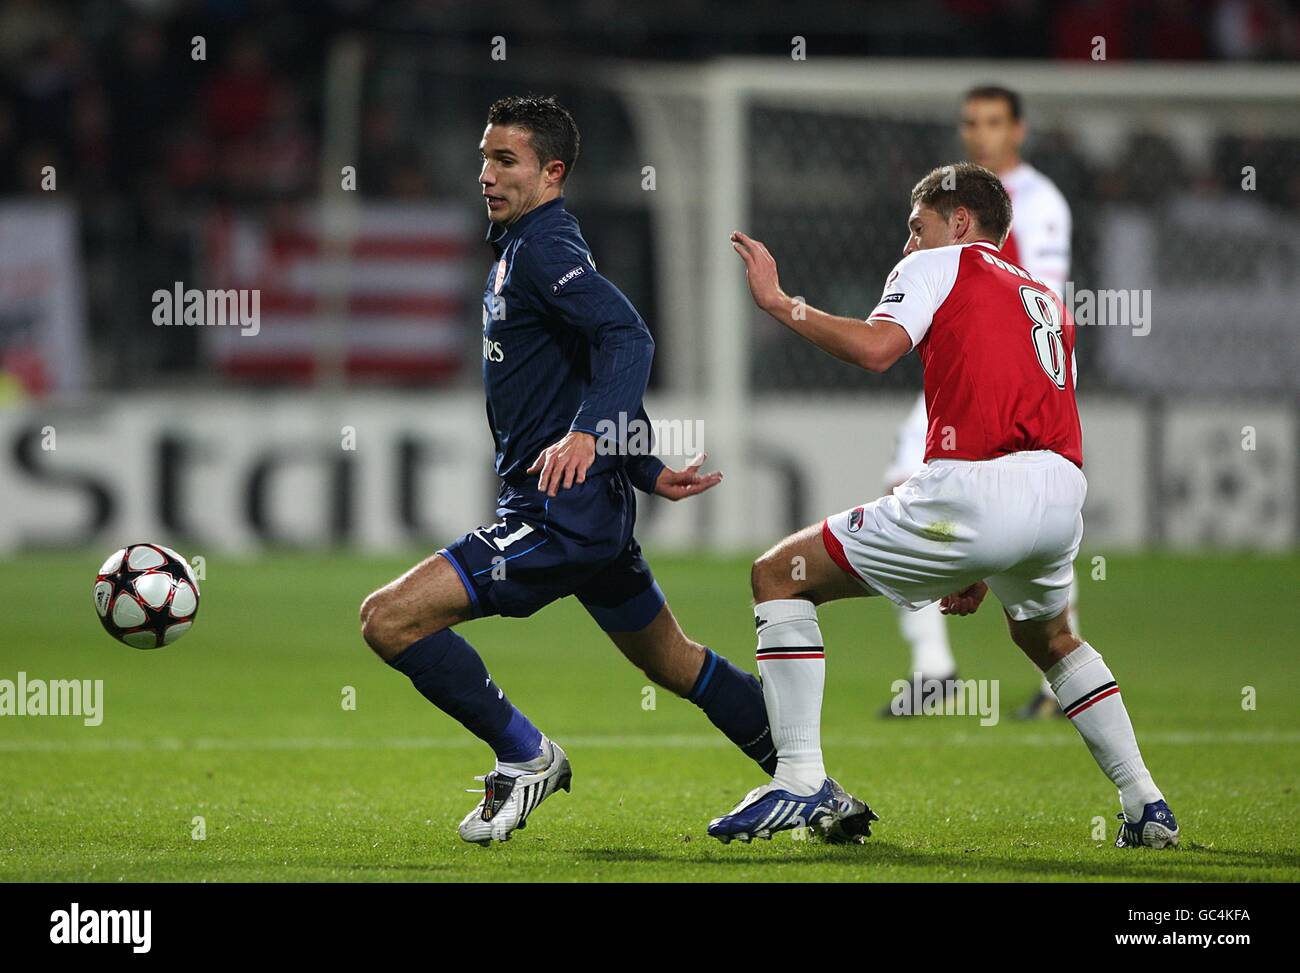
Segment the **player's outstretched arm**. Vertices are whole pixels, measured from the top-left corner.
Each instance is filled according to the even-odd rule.
[[[700,453],[695,456],[684,470],[675,470],[665,467],[656,479],[654,486],[654,493],[674,501],[697,495],[710,489],[722,481],[723,475],[720,470],[701,475],[699,471],[707,457],[707,453]]]
[[[732,245],[745,263],[748,286],[756,305],[781,323],[825,351],[841,360],[872,372],[884,372],[912,348],[911,338],[899,324],[881,319],[862,320],[831,315],[790,297],[780,287],[775,260],[762,242],[736,230],[731,236]]]

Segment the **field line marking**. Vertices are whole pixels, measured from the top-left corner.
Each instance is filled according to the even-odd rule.
[[[451,737],[382,737],[370,738],[320,737],[178,738],[174,737],[59,740],[0,740],[0,753],[186,752],[249,751],[459,750],[481,745],[472,736]],[[962,746],[1045,747],[1080,746],[1075,733],[1038,733],[1019,737],[985,732],[962,732],[939,738],[927,735],[899,738],[841,735],[824,737],[825,746],[848,749],[885,747],[892,748]],[[725,738],[716,734],[697,734],[562,735],[556,735],[568,749],[718,749],[732,746]],[[1157,731],[1142,734],[1141,744],[1180,746],[1289,744],[1300,743],[1300,731]]]

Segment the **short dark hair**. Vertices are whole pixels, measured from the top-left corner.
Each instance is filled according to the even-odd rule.
[[[964,102],[986,99],[998,99],[1006,101],[1013,119],[1019,121],[1022,117],[1022,101],[1019,93],[1007,87],[993,84],[971,87],[964,96]]]
[[[542,167],[554,160],[560,160],[565,166],[564,176],[566,180],[574,167],[579,151],[580,138],[578,129],[572,115],[551,96],[524,95],[501,98],[493,103],[488,110],[488,123],[493,125],[516,126],[529,132],[529,141]]]
[[[995,242],[1001,245],[1011,224],[1012,216],[1012,204],[1004,186],[992,171],[975,163],[962,162],[933,169],[917,183],[911,193],[912,206],[919,204],[932,208],[947,221],[958,206],[963,206],[971,212],[983,230],[994,237]]]

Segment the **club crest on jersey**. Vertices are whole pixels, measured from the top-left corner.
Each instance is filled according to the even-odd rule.
[[[862,527],[864,520],[864,507],[859,506],[850,511],[848,521],[848,531],[855,534]]]
[[[503,287],[507,269],[507,264],[506,260],[503,256],[498,264],[493,289],[494,295],[499,295]]]

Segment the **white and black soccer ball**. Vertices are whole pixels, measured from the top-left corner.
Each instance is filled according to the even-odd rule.
[[[96,611],[103,626],[114,638],[136,649],[153,649],[173,643],[191,628],[198,610],[199,590],[193,571],[181,555],[163,545],[143,543],[131,545],[116,552],[107,559],[99,570],[93,592]]]

